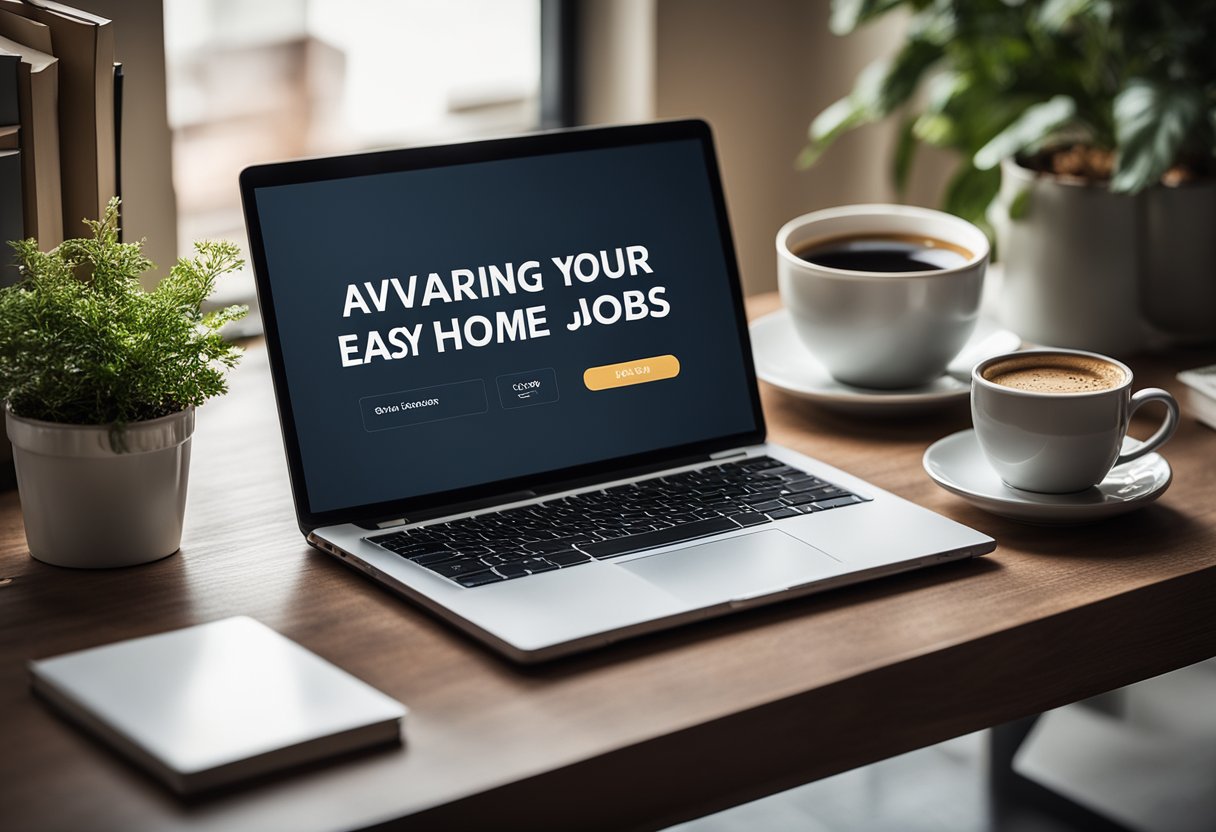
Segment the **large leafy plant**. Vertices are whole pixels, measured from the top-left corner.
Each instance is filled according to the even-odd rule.
[[[247,307],[234,306],[207,314],[201,312],[202,303],[211,294],[217,277],[242,266],[237,246],[226,242],[197,243],[194,257],[181,259],[150,293],[142,290],[138,278],[153,265],[141,252],[142,242],[123,243],[118,240],[118,201],[113,200],[100,221],[86,221],[92,236],[66,240],[48,253],[40,252],[34,239],[12,242],[21,264],[23,281],[0,291],[0,392],[17,415],[51,422],[117,426],[168,415],[226,391],[225,372],[239,361],[240,349],[221,338],[220,327],[247,314]]]
[[[894,56],[877,61],[860,74],[851,93],[819,114],[809,129],[810,141],[798,160],[801,166],[811,166],[834,140],[853,128],[897,114],[903,115],[892,166],[895,183],[902,191],[918,143],[953,149],[964,161],[944,190],[944,208],[979,223],[1000,185],[1000,160],[1009,156],[1025,158],[1050,147],[1076,143],[1108,153],[1113,163],[1108,185],[1115,192],[1135,192],[1160,181],[1166,171],[1181,165],[1191,174],[1212,174],[1216,145],[1216,0],[1169,2],[1158,0],[833,0],[831,29],[840,35],[900,8],[911,14],[906,40]]]

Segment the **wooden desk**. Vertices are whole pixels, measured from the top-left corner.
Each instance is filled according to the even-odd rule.
[[[408,828],[648,829],[696,816],[918,747],[1050,708],[1216,655],[1216,433],[1187,418],[1166,452],[1176,473],[1174,485],[1155,506],[1096,526],[1040,529],[987,515],[933,485],[921,470],[920,455],[932,440],[968,425],[966,405],[914,421],[880,422],[823,414],[767,388],[762,391],[772,437],[994,536],[1001,547],[988,556],[687,627],[536,669],[519,669],[305,545],[295,526],[264,353],[254,350],[235,374],[230,395],[200,410],[183,551],[157,564],[107,573],[81,573],[48,567],[27,558],[16,494],[0,496],[0,825],[13,830],[345,829],[409,818]],[[191,805],[180,803],[141,773],[53,716],[28,693],[25,660],[237,614],[252,615],[411,706],[405,746],[265,782]],[[1178,389],[1174,371],[1215,359],[1209,351],[1134,361],[1139,383]],[[771,296],[753,300],[753,313],[776,307]]]

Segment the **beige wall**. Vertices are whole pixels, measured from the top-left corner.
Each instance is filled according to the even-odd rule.
[[[824,107],[848,92],[858,71],[875,57],[899,46],[901,20],[884,21],[843,39],[828,31],[829,0],[593,0],[585,6],[583,61],[586,123],[637,121],[649,118],[704,117],[714,129],[745,290],[750,294],[776,288],[773,237],[782,223],[801,213],[831,205],[895,199],[888,174],[894,124],[862,128],[839,142],[809,171],[796,171],[793,161],[804,144],[809,121]],[[942,158],[916,171],[907,201],[935,205],[943,171]]]

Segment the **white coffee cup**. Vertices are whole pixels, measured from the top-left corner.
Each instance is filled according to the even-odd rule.
[[[944,212],[910,206],[876,204],[846,206],[813,212],[787,222],[776,235],[780,294],[803,344],[837,381],[855,386],[886,389],[917,387],[937,379],[970,338],[977,320],[982,286],[989,255],[989,243],[983,232],[971,223]],[[858,236],[880,238],[886,235],[938,240],[971,254],[964,262],[951,268],[897,272],[858,271],[813,264],[798,255],[834,239]]]
[[[1114,466],[1129,462],[1157,449],[1171,437],[1179,421],[1179,407],[1170,393],[1160,388],[1146,388],[1132,394],[1133,373],[1124,363],[1096,353],[1061,349],[1044,349],[1010,353],[987,359],[973,367],[971,401],[975,433],[985,457],[1006,484],[1022,490],[1046,493],[1066,493],[1082,491],[1101,482]],[[1153,436],[1126,453],[1120,453],[1133,412],[1152,400],[1162,402],[1166,408],[1165,419]]]

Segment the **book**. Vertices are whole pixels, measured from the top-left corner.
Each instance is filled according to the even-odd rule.
[[[124,65],[120,62],[114,62],[113,77],[114,91],[113,95],[114,107],[114,153],[115,195],[122,199],[122,169],[121,165],[122,153],[122,130],[123,96],[125,77]],[[121,223],[118,230],[119,242],[123,241],[123,229],[126,223]]]
[[[19,85],[19,69],[20,57],[13,54],[0,55],[0,125],[16,125],[19,121],[18,89]]]
[[[1198,420],[1212,428],[1216,428],[1216,364],[1179,372],[1177,379],[1187,386],[1186,406]]]
[[[19,274],[13,249],[9,245],[10,241],[24,239],[25,235],[24,229],[22,195],[22,173],[20,151],[15,149],[0,149],[0,287],[12,285],[19,281]]]
[[[400,724],[407,711],[403,705],[251,618],[237,617],[116,643],[29,663],[34,691],[62,713],[138,763],[179,794],[191,794],[235,783],[277,770],[370,746],[400,742]]]
[[[49,27],[44,24],[7,11],[0,7],[0,36],[6,37],[21,44],[48,54],[53,54],[53,44]]]
[[[98,219],[116,190],[115,179],[114,114],[113,93],[114,34],[109,20],[51,0],[41,0],[36,4],[10,0],[0,0],[0,12],[8,12],[47,26],[52,39],[52,52],[60,61],[59,119],[61,133],[62,203],[62,226],[69,237],[83,233],[82,218]]]
[[[0,37],[0,55],[17,55],[20,60],[18,67],[18,106],[21,129],[20,146],[23,170],[23,197],[25,234],[37,238],[43,250],[48,250],[63,240],[58,104],[58,60],[52,56],[4,37]]]

